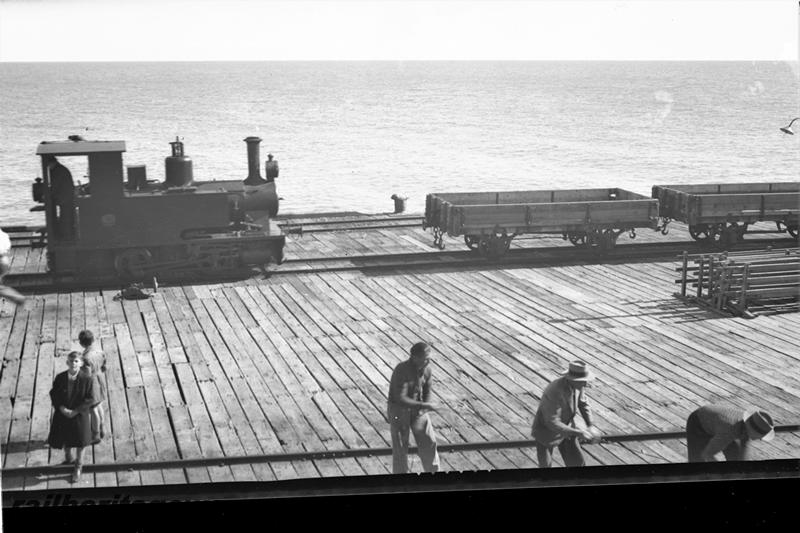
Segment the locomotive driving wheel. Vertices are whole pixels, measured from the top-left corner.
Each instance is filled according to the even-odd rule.
[[[118,252],[115,257],[114,264],[117,274],[122,277],[133,278],[140,278],[144,276],[152,263],[152,254],[147,248],[132,248]]]

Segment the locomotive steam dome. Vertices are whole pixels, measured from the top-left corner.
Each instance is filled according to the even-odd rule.
[[[165,183],[167,187],[182,187],[192,184],[193,178],[192,159],[184,155],[184,146],[177,136],[175,141],[170,143],[172,150],[172,155],[164,159],[166,172]]]

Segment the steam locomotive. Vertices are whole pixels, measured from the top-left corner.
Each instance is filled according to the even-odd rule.
[[[173,153],[165,159],[165,181],[148,180],[145,166],[127,166],[127,180],[123,179],[123,153],[126,149],[124,141],[88,141],[73,135],[68,141],[41,142],[36,152],[41,158],[42,178],[37,178],[33,186],[34,210],[45,210],[48,270],[58,279],[94,280],[111,278],[128,281],[222,277],[251,271],[254,266],[263,269],[271,262],[282,263],[285,238],[275,220],[279,202],[275,187],[277,164],[267,161],[267,179],[260,176],[259,148],[261,138],[246,137],[249,173],[246,179],[200,182],[193,179],[192,160],[184,154],[184,144],[178,139],[171,143]],[[69,171],[57,158],[88,157],[88,183],[76,185]]]

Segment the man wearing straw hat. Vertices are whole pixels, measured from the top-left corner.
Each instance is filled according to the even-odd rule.
[[[588,441],[599,441],[599,431],[593,426],[588,402],[584,394],[584,390],[588,382],[592,377],[584,361],[573,361],[569,365],[568,371],[548,385],[543,394],[533,422],[532,435],[536,442],[538,462],[540,468],[551,468],[553,448],[558,447],[566,466],[585,466],[585,461],[578,438],[582,438]],[[588,427],[584,430],[576,427],[574,418],[579,411]]]
[[[688,456],[689,462],[701,462],[718,461],[717,456],[721,451],[727,461],[747,460],[749,453],[749,442],[753,440],[771,441],[774,436],[774,426],[772,418],[766,412],[754,409],[742,410],[737,408],[723,405],[711,404],[699,408],[690,414],[686,423]]]

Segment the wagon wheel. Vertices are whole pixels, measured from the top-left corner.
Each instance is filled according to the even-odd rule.
[[[585,245],[586,241],[586,233],[582,232],[577,232],[573,233],[568,233],[567,237],[572,244],[576,246],[580,246]]]
[[[491,260],[497,260],[504,256],[508,250],[513,236],[502,236],[492,235],[487,237],[481,237],[477,244],[477,248],[481,256]]]
[[[788,232],[793,238],[797,239],[798,235],[798,225],[796,224],[791,225],[786,223],[783,221],[777,221],[776,224],[777,228],[780,233]]]
[[[480,238],[479,236],[465,235],[464,238],[465,243],[469,248],[470,250],[474,250],[478,249]]]
[[[582,245],[586,247],[589,251],[595,251],[599,247],[602,236],[602,231],[598,230],[589,230],[583,234],[583,238],[581,241]]]
[[[116,271],[120,276],[127,277],[140,278],[144,276],[148,268],[152,263],[152,254],[147,248],[133,248],[121,251],[115,256],[114,264]]]
[[[735,246],[740,239],[739,235],[741,228],[735,223],[727,227],[719,228],[712,237],[714,246],[719,249],[726,250]]]
[[[694,240],[702,242],[707,241],[713,237],[713,227],[709,225],[703,224],[696,225],[689,225],[689,232],[691,236]]]
[[[745,234],[747,233],[749,225],[748,223],[743,223],[742,226],[738,226],[738,240],[742,240],[743,239]]]
[[[606,229],[603,233],[600,240],[599,246],[601,254],[609,253],[615,248],[616,242],[619,234],[612,229]]]

